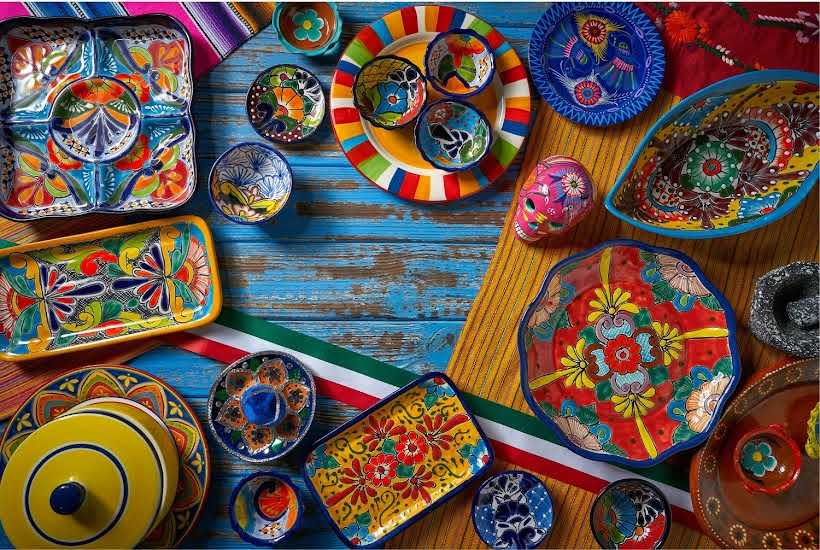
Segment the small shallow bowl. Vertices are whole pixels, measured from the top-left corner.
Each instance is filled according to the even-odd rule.
[[[409,60],[397,56],[387,55],[377,57],[364,64],[357,74],[353,86],[353,102],[363,117],[376,126],[389,130],[396,129],[405,126],[417,118],[427,100],[426,81],[419,68]]]
[[[456,29],[439,34],[428,44],[424,60],[427,79],[437,91],[449,96],[458,97],[466,97],[476,95],[482,91],[492,82],[495,71],[493,51],[486,39],[471,29]]]
[[[601,548],[618,548],[623,547],[652,549],[661,547],[667,538],[671,524],[671,512],[667,499],[655,485],[642,479],[631,478],[616,481],[606,486],[593,503],[590,513],[590,526],[594,537]]]
[[[246,97],[246,112],[251,125],[260,136],[277,143],[292,143],[302,141],[310,136],[321,126],[326,110],[325,96],[318,78],[308,70],[294,65],[283,64],[271,67],[260,73],[251,86]]]
[[[536,548],[549,536],[553,525],[554,515],[552,499],[545,485],[535,476],[525,471],[511,470],[496,474],[486,479],[479,488],[473,500],[472,511],[473,526],[482,541],[490,547],[499,548]]]
[[[332,55],[338,51],[340,44],[340,38],[343,25],[336,4],[332,2],[311,2],[299,3],[279,2],[276,7],[272,19],[276,31],[283,47],[290,52],[309,56]]]
[[[256,463],[268,463],[284,456],[296,447],[309,430],[316,410],[316,391],[313,376],[307,368],[294,357],[287,354],[271,351],[251,354],[241,358],[227,367],[219,374],[210,391],[207,410],[209,427],[215,439],[229,453],[246,461]]]
[[[292,173],[289,165],[283,155],[270,146],[260,142],[243,142],[232,147],[223,153],[213,165],[209,178],[209,192],[211,201],[215,208],[230,221],[242,224],[256,224],[268,221],[281,211],[289,198],[292,188]]]
[[[468,103],[454,99],[443,99],[429,105],[423,110],[416,123],[415,132],[415,142],[422,156],[435,167],[450,172],[467,170],[477,165],[489,151],[492,140],[492,127],[484,114]]]
[[[302,502],[297,489],[287,477],[271,472],[256,472],[240,480],[233,490],[229,500],[229,515],[232,528],[244,541],[259,546],[274,546],[287,538],[300,528],[303,509]]]
[[[796,208],[808,195],[818,178],[818,75],[800,71],[770,70],[745,73],[708,86],[681,101],[657,121],[637,148],[629,163],[605,199],[605,207],[619,219],[650,232],[674,238],[711,238],[734,235],[762,227],[781,218]]]

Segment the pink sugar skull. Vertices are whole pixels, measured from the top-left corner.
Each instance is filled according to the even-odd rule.
[[[566,232],[590,212],[595,200],[595,187],[583,166],[577,161],[569,157],[559,156],[551,156],[539,162],[521,189],[514,221],[515,230],[518,237],[527,242],[534,242],[548,235],[556,235]]]

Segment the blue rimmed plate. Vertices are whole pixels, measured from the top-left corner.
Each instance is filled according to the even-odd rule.
[[[630,3],[556,3],[544,13],[533,30],[528,52],[530,69],[535,85],[542,96],[557,112],[575,122],[595,126],[605,126],[617,124],[635,116],[651,103],[658,91],[664,74],[665,54],[661,39],[651,20],[636,6]]]

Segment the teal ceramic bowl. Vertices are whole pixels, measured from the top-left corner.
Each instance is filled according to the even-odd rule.
[[[421,155],[436,168],[451,172],[471,169],[481,161],[489,150],[492,142],[492,127],[484,114],[470,104],[456,99],[445,99],[430,104],[423,110],[416,123],[415,132],[415,141]]]

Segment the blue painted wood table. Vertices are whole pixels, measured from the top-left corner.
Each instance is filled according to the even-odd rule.
[[[454,204],[437,206],[408,203],[391,196],[363,179],[342,154],[327,121],[309,143],[279,147],[293,167],[295,186],[290,201],[273,223],[261,226],[233,225],[212,209],[207,196],[207,175],[216,157],[233,143],[259,139],[245,118],[245,96],[250,83],[262,69],[282,62],[303,65],[319,76],[327,92],[336,60],[318,60],[285,52],[271,27],[253,38],[197,83],[193,108],[197,130],[198,190],[189,204],[172,214],[192,213],[205,217],[214,233],[218,249],[226,305],[416,372],[444,369],[496,244],[520,161],[521,154],[501,180],[478,195]],[[195,547],[237,546],[244,544],[231,530],[226,512],[228,495],[238,479],[257,468],[229,456],[211,439],[214,475],[206,509],[185,545]],[[214,377],[224,365],[174,348],[162,347],[131,361],[133,366],[161,376],[183,393],[204,421],[206,396]],[[494,24],[524,59],[531,30],[546,4],[465,3],[458,6]],[[339,4],[344,25],[343,44],[369,23],[406,3]],[[306,526],[285,545],[296,547],[326,547],[342,545],[308,499]],[[355,412],[324,399],[311,434],[316,438]],[[276,470],[296,474],[298,452],[273,466]],[[55,233],[52,221],[39,223],[44,232]],[[119,225],[123,219],[107,218],[100,224]],[[0,546],[9,546],[6,538],[0,536]],[[136,215],[128,221],[147,219]]]

